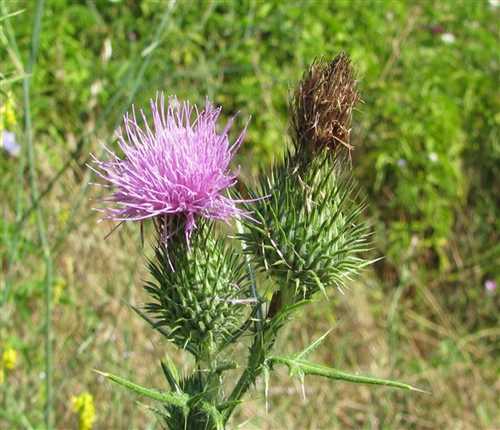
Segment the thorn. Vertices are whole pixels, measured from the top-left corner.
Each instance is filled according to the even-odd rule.
[[[410,391],[413,391],[425,394],[432,395],[432,392],[430,391],[425,390],[411,386],[410,387]]]

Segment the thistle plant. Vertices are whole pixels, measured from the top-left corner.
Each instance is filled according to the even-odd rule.
[[[147,388],[109,373],[103,375],[138,394],[160,402],[161,406],[155,409],[168,429],[225,429],[235,409],[261,376],[267,384],[271,370],[278,366],[287,366],[291,375],[301,378],[310,375],[351,382],[386,385],[410,390],[415,388],[403,383],[351,374],[308,361],[308,354],[319,346],[325,335],[300,352],[285,356],[274,350],[282,328],[305,307],[332,296],[371,262],[365,256],[369,246],[370,229],[360,216],[363,209],[342,150],[351,148],[349,141],[352,108],[359,98],[349,58],[342,54],[330,62],[317,61],[307,70],[290,103],[292,145],[268,175],[262,175],[257,187],[236,193],[237,172],[230,170],[230,163],[244,138],[244,130],[232,144],[229,135],[232,120],[219,132],[216,127],[221,110],[207,102],[203,110],[174,98],[166,99],[162,96],[151,102],[151,118],[141,111],[141,125],[134,113],[124,118],[123,133],[117,138],[123,157],[108,149],[108,160],[94,160],[93,168],[111,191],[101,208],[105,218],[120,222],[133,221],[143,223],[150,218],[155,228],[153,254],[148,261],[149,277],[144,286],[151,299],[142,306],[131,308],[170,343],[192,355],[194,360],[191,373],[182,375],[168,356],[160,365],[169,388]],[[218,219],[234,225],[235,231],[229,239],[215,226]],[[238,342],[248,346],[247,358],[232,355]],[[273,293],[267,300],[262,292],[271,285]]]

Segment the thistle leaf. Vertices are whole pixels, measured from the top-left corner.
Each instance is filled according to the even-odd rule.
[[[108,373],[95,370],[95,372],[120,385],[139,395],[177,407],[184,408],[187,406],[189,400],[189,396],[183,393],[179,393],[161,392],[157,390],[147,388],[127,380],[119,376]]]
[[[272,332],[276,332],[288,319],[292,314],[304,306],[312,302],[311,300],[301,300],[301,301],[288,305],[287,305],[280,309],[280,311],[275,315],[270,323],[269,327]]]
[[[235,361],[229,360],[222,360],[217,366],[214,370],[213,372],[216,374],[220,374],[225,371],[235,369],[239,366],[238,365]]]
[[[151,325],[151,327],[157,330],[167,338],[171,337],[170,336],[169,333],[162,328],[162,327],[157,324],[150,318],[149,318],[147,314],[135,306],[130,304],[128,304],[131,309],[135,312],[145,321],[149,324]]]
[[[396,381],[371,377],[352,374],[329,367],[294,357],[278,356],[271,356],[267,361],[271,364],[281,364],[287,366],[292,376],[312,375],[321,376],[335,380],[341,380],[354,383],[380,385],[420,392],[426,392],[422,390],[405,383]]]

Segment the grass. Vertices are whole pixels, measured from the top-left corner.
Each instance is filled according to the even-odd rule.
[[[140,284],[145,275],[138,229],[126,226],[104,241],[112,225],[100,223],[91,208],[99,193],[89,185],[92,179],[85,166],[89,152],[99,153],[132,103],[142,107],[160,89],[200,102],[207,95],[224,106],[226,117],[238,112],[238,127],[252,117],[241,159],[243,180],[250,181],[283,150],[287,132],[286,105],[289,91],[309,62],[319,55],[331,56],[344,49],[351,55],[358,72],[364,102],[355,114],[353,167],[368,200],[369,216],[374,225],[376,253],[385,256],[346,292],[295,321],[279,351],[294,351],[334,327],[314,360],[342,369],[403,380],[431,392],[429,396],[306,378],[304,389],[284,371],[271,379],[268,414],[262,396],[246,403],[237,421],[246,429],[298,428],[311,429],[350,428],[494,428],[498,422],[498,318],[499,294],[485,292],[484,281],[500,277],[498,183],[495,179],[500,164],[498,74],[498,9],[493,1],[394,2],[388,1],[282,2],[72,2],[61,0],[47,3],[37,32],[37,7],[25,1],[0,3],[0,106],[11,93],[18,120],[14,127],[23,150],[18,159],[0,153],[0,185],[2,200],[0,259],[2,264],[0,328],[0,353],[8,344],[19,352],[18,362],[0,387],[0,428],[48,428],[43,409],[50,403],[49,357],[53,357],[53,412],[55,428],[77,428],[77,419],[71,407],[71,397],[87,390],[94,396],[98,428],[158,428],[155,417],[132,396],[105,383],[92,369],[119,374],[151,387],[162,386],[157,361],[168,352],[186,369],[190,364],[154,336],[125,304],[143,302]],[[52,312],[53,353],[47,353],[42,344]]]
[[[52,333],[52,299],[53,265],[50,248],[47,238],[45,220],[40,205],[36,210],[36,219],[39,238],[43,252],[43,256],[45,264],[45,282],[44,286],[45,294],[45,313],[44,317],[45,335],[45,394],[46,398],[45,413],[45,425],[47,429],[53,428],[53,380]],[[41,20],[42,18],[44,1],[37,1],[33,30],[31,54],[28,61],[23,80],[23,100],[25,123],[25,134],[28,151],[29,177],[32,203],[34,203],[39,199],[38,180],[35,165],[36,162],[33,141],[33,133],[31,113],[31,104],[30,89],[31,77],[35,68],[38,51]]]

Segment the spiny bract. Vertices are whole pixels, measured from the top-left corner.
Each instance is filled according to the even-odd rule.
[[[157,326],[168,328],[171,340],[180,347],[188,350],[197,356],[205,354],[204,348],[212,348],[219,345],[239,328],[242,307],[241,300],[246,297],[248,289],[244,265],[239,255],[214,234],[213,226],[201,221],[192,236],[189,247],[181,237],[170,242],[168,247],[162,244],[157,248],[155,258],[149,262],[149,269],[154,279],[144,286],[156,301],[146,305],[146,309],[153,317]]]
[[[246,252],[250,254],[259,268],[268,273],[277,280],[280,287],[288,290],[295,300],[309,297],[319,290],[325,292],[326,288],[332,285],[342,287],[344,281],[368,264],[360,255],[367,247],[369,232],[368,226],[357,218],[363,208],[355,200],[352,181],[347,175],[341,173],[340,162],[332,162],[328,155],[319,155],[304,167],[295,157],[288,155],[282,165],[275,167],[271,175],[261,180],[259,193],[271,196],[255,203],[252,214],[258,223],[246,222],[247,232],[240,235],[246,244]]]

